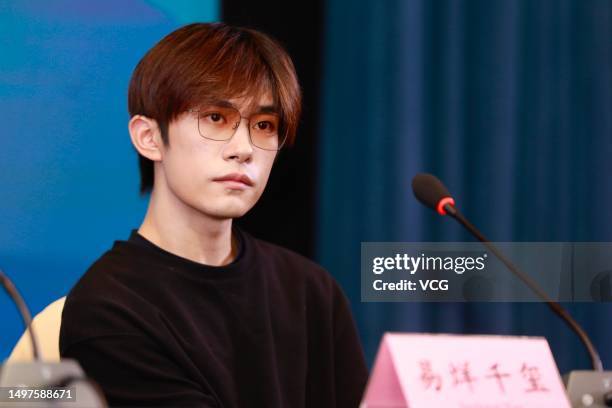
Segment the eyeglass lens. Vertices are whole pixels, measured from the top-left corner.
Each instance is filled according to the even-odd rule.
[[[239,111],[233,108],[227,107],[207,107],[200,110],[198,114],[198,128],[201,135],[206,138],[214,140],[222,141],[231,139],[239,126],[242,118]],[[279,136],[279,119],[278,115],[267,113],[259,113],[251,115],[248,119],[248,125],[252,144],[262,149],[269,150],[278,150],[284,141]]]

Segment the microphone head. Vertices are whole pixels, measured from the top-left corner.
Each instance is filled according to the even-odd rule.
[[[448,204],[454,206],[455,203],[448,190],[438,178],[428,173],[420,173],[415,175],[412,181],[412,186],[413,192],[418,201],[419,201],[426,206],[436,211],[442,215],[446,215],[446,210],[443,208]]]

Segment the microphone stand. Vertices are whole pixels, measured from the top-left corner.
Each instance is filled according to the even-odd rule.
[[[587,350],[591,360],[593,370],[574,370],[563,376],[568,396],[573,407],[612,407],[612,372],[604,370],[600,356],[590,339],[584,330],[559,303],[553,300],[526,274],[521,271],[489,240],[472,224],[464,216],[454,205],[446,204],[443,207],[447,214],[457,221],[489,250],[516,276],[522,281],[547,304],[552,311],[556,314],[576,333]]]
[[[510,261],[475,227],[471,224],[455,206],[454,200],[446,188],[439,179],[431,174],[421,173],[414,176],[412,183],[413,192],[418,201],[442,215],[449,215],[457,221],[478,240],[484,244],[506,267],[535,293],[577,334],[589,353],[593,370],[574,370],[563,377],[570,401],[573,407],[612,407],[612,372],[603,370],[603,366],[599,355],[585,331],[580,326],[559,303],[553,300],[527,275],[521,271]]]
[[[593,370],[599,372],[603,372],[603,367],[601,359],[598,353],[587,334],[583,329],[559,303],[553,300],[526,274],[521,271],[492,244],[475,226],[469,222],[457,208],[447,203],[444,208],[449,215],[456,220],[491,251],[510,271],[522,281],[540,298],[546,303],[549,308],[563,320],[579,337],[589,354]]]

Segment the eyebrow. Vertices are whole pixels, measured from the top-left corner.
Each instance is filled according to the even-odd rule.
[[[259,105],[255,111],[250,114],[259,114],[263,113],[274,114],[280,114],[280,111],[276,105]],[[231,102],[227,100],[214,100],[209,102],[210,105],[235,109],[239,111],[239,109],[236,105]]]

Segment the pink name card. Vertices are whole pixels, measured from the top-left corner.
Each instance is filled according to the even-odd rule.
[[[422,408],[443,407],[466,408],[571,408],[553,357],[545,338],[481,335],[400,334],[386,333],[383,338],[362,403],[360,408]]]

